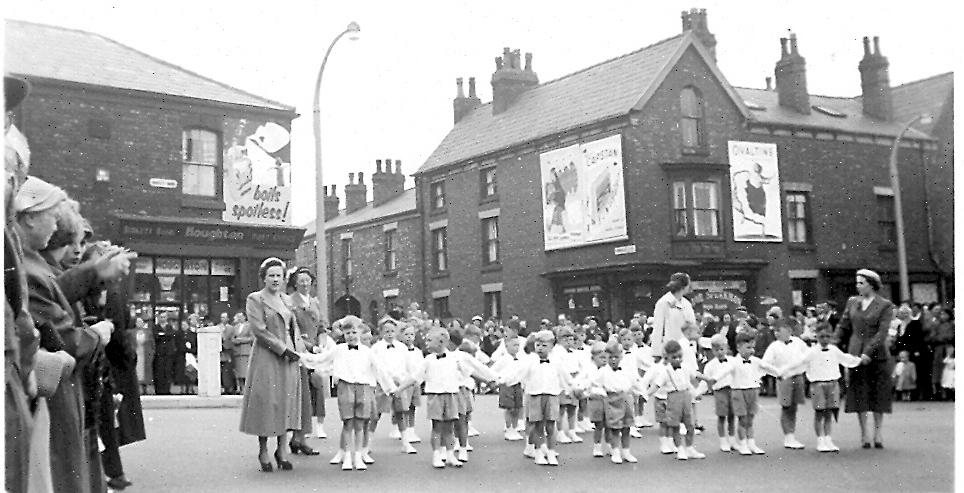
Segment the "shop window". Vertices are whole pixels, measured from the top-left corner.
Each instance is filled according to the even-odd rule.
[[[488,265],[495,264],[500,262],[499,251],[499,238],[498,217],[487,218],[482,220],[482,235],[483,241],[482,243],[483,265]]]
[[[806,192],[798,192],[787,192],[786,198],[787,208],[788,232],[788,241],[791,243],[810,243],[810,225],[809,194]]]
[[[220,185],[220,142],[219,135],[212,131],[197,128],[184,130],[182,134],[182,194],[205,197],[215,197],[219,195]]]
[[[896,242],[896,231],[895,212],[894,197],[885,195],[877,195],[876,201],[878,230],[880,235],[879,239],[881,248],[895,248]]]
[[[484,295],[484,299],[483,316],[488,319],[488,318],[501,319],[502,308],[501,305],[501,291],[485,292]]]
[[[433,307],[435,316],[440,319],[450,318],[451,316],[449,309],[449,299],[446,295],[445,297],[441,297],[433,299]]]
[[[352,239],[342,239],[342,271],[345,277],[351,277],[352,275],[353,264],[352,255]]]
[[[384,233],[384,260],[385,270],[388,272],[394,272],[397,268],[396,262],[395,241],[394,239],[395,235],[395,230],[389,230]]]
[[[716,238],[721,236],[720,216],[720,183],[716,181],[698,181],[681,180],[673,182],[673,224],[674,236],[682,238],[694,237],[701,238]]]
[[[432,231],[433,241],[432,239],[433,249],[433,269],[436,274],[439,274],[447,272],[447,237],[446,229],[448,228],[443,227]]]
[[[704,127],[704,120],[703,99],[699,92],[693,87],[684,87],[680,94],[680,106],[681,110],[680,121],[680,129],[684,151],[689,150],[701,149],[705,146]]]
[[[231,315],[243,309],[237,299],[238,292],[236,284],[238,268],[237,259],[161,257],[139,256],[134,267],[134,286],[128,305],[132,315],[150,321],[160,313],[167,313],[172,324],[178,323],[190,315],[196,315],[202,319],[202,323],[215,323],[221,312]]]
[[[489,167],[481,170],[480,174],[481,182],[481,195],[483,199],[493,197],[497,195],[496,167]]]
[[[439,210],[444,209],[446,204],[445,189],[445,183],[441,181],[439,182],[431,183],[430,189],[432,198],[432,210]]]
[[[792,299],[792,305],[804,307],[815,305],[816,293],[816,279],[810,278],[791,279]]]

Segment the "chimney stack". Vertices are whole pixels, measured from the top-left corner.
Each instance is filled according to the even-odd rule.
[[[765,78],[766,86],[766,90],[768,91],[772,91],[773,89],[772,83],[773,81],[772,77],[767,77]]]
[[[707,15],[706,9],[699,9],[693,8],[689,11],[681,11],[682,32],[691,31],[709,52],[714,62],[716,61],[716,54],[715,50],[717,42],[715,36],[708,30]]]
[[[401,171],[401,160],[395,160],[395,168],[393,172],[391,159],[385,159],[384,172],[381,166],[382,160],[376,160],[376,174],[372,176],[374,206],[378,206],[393,199],[402,193],[404,189],[405,176]]]
[[[493,74],[491,82],[493,89],[493,114],[497,115],[505,111],[527,90],[539,84],[537,75],[532,69],[532,53],[525,53],[525,68],[523,69],[521,63],[520,50],[511,51],[507,46],[503,52],[503,57],[496,57],[496,70]]]
[[[456,78],[457,90],[457,96],[453,99],[454,119],[454,123],[457,123],[470,113],[476,108],[481,105],[480,99],[476,96],[475,85],[475,77],[469,77],[469,96],[465,97],[463,90],[463,78]]]
[[[336,193],[336,185],[331,185],[331,194],[328,193],[328,187],[323,187],[324,195],[325,217],[325,223],[339,214],[339,199]]]
[[[346,206],[345,211],[347,215],[365,207],[367,203],[367,184],[366,186],[363,179],[364,173],[359,171],[357,184],[354,180],[355,173],[349,173],[349,183],[345,186]]]
[[[781,37],[781,57],[776,64],[775,70],[776,88],[778,95],[779,105],[792,109],[802,114],[811,114],[811,108],[807,91],[805,58],[800,55],[797,48],[797,40],[795,34],[791,33],[789,39]]]
[[[889,60],[881,54],[879,44],[879,37],[873,36],[873,51],[871,51],[870,38],[863,37],[864,55],[858,66],[861,79],[862,92],[863,114],[877,120],[888,121],[893,120],[893,107],[891,91],[889,80]]]

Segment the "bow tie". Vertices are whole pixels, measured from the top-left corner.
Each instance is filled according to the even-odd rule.
[[[785,341],[783,341],[785,345],[790,345],[792,341],[789,339]]]
[[[513,357],[513,361],[518,361],[518,357],[514,356]]]
[[[751,359],[747,358],[743,358],[743,363],[746,364],[751,364]]]
[[[721,357],[723,358],[719,358],[717,359],[721,362],[726,362],[727,360],[727,358],[725,357]]]
[[[358,345],[348,345],[348,349],[351,350],[358,350]]]
[[[829,347],[825,347],[821,349],[821,351],[826,352],[830,351],[829,350]]]
[[[408,349],[410,351],[416,351],[417,348],[413,347]]]
[[[446,357],[446,354],[444,353],[439,353],[437,354],[436,355],[436,359],[442,359]]]
[[[540,359],[539,363],[550,363],[550,360],[548,359]]]
[[[630,355],[633,353],[630,351],[625,351],[625,355]]]
[[[386,347],[387,349],[391,349],[395,348],[394,344],[387,344]]]

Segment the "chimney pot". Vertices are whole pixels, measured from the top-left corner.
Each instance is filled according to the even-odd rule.
[[[332,184],[334,185],[331,185],[331,195],[334,196],[336,195],[336,185]]]
[[[868,37],[864,36],[863,39],[864,53],[865,57],[869,56],[871,54],[870,47],[870,41]]]
[[[364,174],[363,172],[358,172],[358,184],[360,185],[364,184],[364,178],[363,180]]]
[[[782,58],[789,54],[788,47],[788,39],[786,38],[780,38],[781,50],[781,58]]]
[[[475,77],[470,77],[469,80],[469,98],[476,98],[476,88]]]
[[[789,40],[790,44],[790,53],[794,55],[798,54],[797,45],[797,39],[795,33],[791,33],[790,36]]]
[[[457,98],[464,98],[463,87],[463,80],[462,78],[458,78],[456,79],[457,89]]]
[[[772,89],[772,77],[767,77],[765,78],[766,84],[766,89],[767,91],[771,91]]]
[[[328,188],[327,186],[323,186],[323,194],[326,198],[328,195]]]
[[[502,69],[503,67],[503,58],[501,57],[495,57],[496,69],[497,71]]]
[[[376,159],[376,173],[381,173],[382,171],[382,160],[380,159]]]
[[[879,37],[874,35],[873,40],[873,44],[874,54],[879,56],[880,55],[881,55],[879,44]]]
[[[354,184],[354,178],[355,174],[353,173],[349,173],[349,184]]]
[[[402,164],[401,160],[396,160],[395,163],[395,173],[401,175],[402,173],[401,168]]]
[[[532,72],[532,53],[526,53],[525,56],[525,71],[530,72]]]

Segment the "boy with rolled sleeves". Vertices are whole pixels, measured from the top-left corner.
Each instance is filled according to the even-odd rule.
[[[784,436],[784,448],[797,450],[803,449],[804,445],[797,440],[794,435],[796,422],[797,407],[805,402],[805,384],[803,368],[798,368],[793,374],[778,378],[776,383],[777,397],[781,407],[781,425]],[[784,319],[776,319],[773,324],[776,340],[768,346],[761,360],[774,367],[779,368],[787,367],[790,362],[798,360],[808,351],[809,347],[800,339],[792,335],[792,330],[789,324]]]
[[[390,375],[396,386],[412,377],[409,371],[408,347],[396,339],[398,321],[386,316],[379,322],[380,330],[380,339],[372,345],[372,350],[383,369]],[[402,452],[408,454],[418,453],[408,440],[409,436],[404,415],[409,409],[414,385],[399,391],[391,399],[379,386],[375,390],[376,406],[375,415],[370,424],[370,433],[374,433],[382,413],[389,413],[394,428],[390,434],[390,438],[397,438],[402,440]]]
[[[690,371],[682,367],[683,355],[682,347],[678,341],[670,340],[665,343],[662,352],[666,361],[663,371],[658,373],[650,382],[650,387],[646,392],[647,397],[655,395],[659,390],[666,394],[663,424],[670,430],[679,460],[702,459],[706,456],[694,448],[695,427],[693,425],[693,396],[696,390],[692,384],[693,379],[704,378],[697,372]],[[680,425],[686,425],[685,444],[680,435]]]
[[[729,452],[736,448],[737,442],[735,427],[735,419],[732,403],[732,371],[731,367],[737,360],[729,354],[727,338],[720,334],[711,337],[711,345],[714,356],[704,367],[704,375],[712,382],[711,386],[713,393],[715,413],[717,417],[717,429],[720,440],[720,451]]]
[[[529,444],[523,454],[532,457],[537,465],[546,465],[559,466],[558,454],[555,450],[555,423],[559,418],[559,395],[572,389],[572,382],[570,376],[560,362],[549,357],[550,352],[555,340],[554,334],[549,330],[541,330],[533,334],[534,356],[527,359],[520,367],[516,374],[504,379],[504,383],[508,385],[522,383],[526,397],[527,420],[529,428]]]

